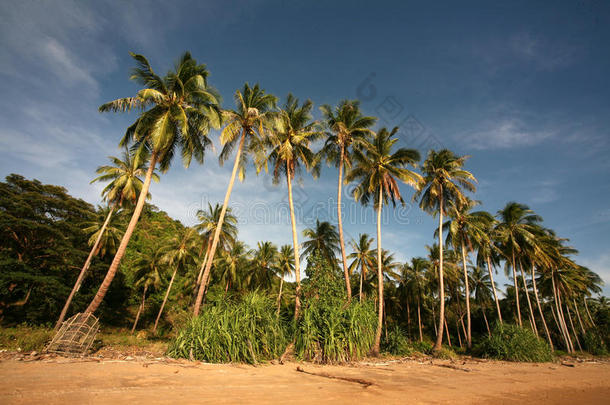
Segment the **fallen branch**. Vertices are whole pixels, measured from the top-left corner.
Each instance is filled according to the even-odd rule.
[[[575,367],[575,365],[570,363],[562,362],[561,363],[562,366],[571,367]]]
[[[357,383],[362,385],[366,388],[374,384],[373,382],[366,380],[357,378],[347,377],[336,376],[321,372],[319,373],[309,372],[303,369],[299,366],[297,366],[296,371],[311,375],[332,379],[336,379],[350,382]]]
[[[472,370],[467,368],[459,367],[454,365],[448,364],[434,364],[435,366],[448,368],[466,372],[471,372]]]

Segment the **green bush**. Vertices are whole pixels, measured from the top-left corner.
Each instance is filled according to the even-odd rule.
[[[52,336],[53,330],[49,328],[39,327],[35,327],[24,325],[23,326],[7,328],[0,328],[0,348],[11,350],[19,350],[27,352],[32,351],[41,351]]]
[[[590,354],[597,355],[607,355],[608,351],[604,342],[597,331],[589,330],[584,337],[584,344],[585,348]]]
[[[475,354],[488,358],[503,360],[522,362],[545,362],[553,360],[553,354],[551,349],[547,342],[537,337],[531,330],[508,324],[496,324],[490,337],[485,338],[475,349]]]
[[[168,355],[179,358],[190,358],[203,361],[216,363],[233,362],[244,362],[253,364],[280,356],[283,352],[287,343],[286,331],[275,311],[275,305],[272,300],[258,293],[249,293],[239,300],[217,305],[204,307],[201,315],[193,319],[181,330],[170,344],[168,350]]]
[[[386,331],[385,335],[381,342],[381,350],[386,353],[397,356],[406,356],[410,355],[413,351],[412,346],[408,339],[403,332],[400,327],[396,326]]]
[[[433,345],[431,342],[427,341],[415,341],[417,342],[412,342],[412,347],[415,352],[418,352],[424,354],[431,354],[432,352]]]

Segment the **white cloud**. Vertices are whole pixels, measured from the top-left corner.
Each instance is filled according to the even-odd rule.
[[[602,279],[604,281],[603,292],[606,296],[610,296],[610,253],[603,253],[592,259],[583,259],[582,264],[599,275]]]
[[[531,63],[538,69],[551,71],[569,66],[576,58],[579,48],[564,41],[554,41],[530,32],[520,32],[512,36],[509,40],[509,46],[515,55],[523,61]]]
[[[485,123],[482,128],[473,132],[464,134],[459,137],[461,142],[465,142],[468,147],[476,150],[497,149],[506,149],[536,145],[554,136],[554,132],[547,130],[537,130],[530,128],[522,121],[516,118],[508,118],[497,121]]]
[[[73,86],[77,84],[84,84],[89,86],[93,91],[97,92],[98,88],[98,84],[89,71],[83,67],[76,56],[58,41],[54,38],[45,38],[40,45],[40,52],[47,66],[58,78],[69,86]]]

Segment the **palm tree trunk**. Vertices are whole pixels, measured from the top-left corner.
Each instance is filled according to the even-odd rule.
[[[500,324],[503,324],[502,318],[499,301],[495,284],[492,273],[493,273],[492,269],[491,260],[489,256],[487,256],[486,259],[487,261],[487,265],[491,283],[497,310],[498,316],[498,317]]]
[[[407,297],[406,301],[406,305],[408,326],[407,334],[410,340],[411,338],[411,320],[410,307],[409,300]]]
[[[125,253],[128,244],[138,222],[140,216],[145,204],[152,177],[157,161],[157,154],[153,151],[150,160],[149,165],[136,206],[130,221],[113,260],[107,273],[101,285],[94,298],[85,311],[87,313],[94,313],[102,302],[118,269],[120,263]]]
[[[546,336],[550,346],[553,351],[554,349],[553,344],[547,324],[542,310],[537,288],[535,274],[535,269],[533,264],[531,270],[532,284],[533,290],[537,305],[540,317],[542,321]]]
[[[488,336],[491,337],[491,333],[488,321],[486,316],[485,309],[484,307],[481,307],[484,319],[488,333]]]
[[[444,322],[444,326],[449,347],[452,347],[449,331],[449,329],[447,325],[447,322],[445,317],[443,317]]]
[[[582,321],[578,307],[574,298],[572,300],[575,310],[581,331],[582,331],[583,337],[586,335],[586,329],[585,331],[584,325]]]
[[[381,254],[382,250],[381,243],[381,216],[383,200],[382,199],[382,187],[380,184],[378,197],[377,216],[377,259],[378,293],[379,304],[378,313],[378,323],[376,333],[375,342],[371,352],[375,356],[379,355],[382,326],[383,306],[383,284],[382,259]]]
[[[145,285],[142,297],[142,300],[135,318],[133,326],[131,330],[131,334],[133,334],[134,333],[138,323],[139,318],[144,307],[145,303],[145,298],[148,285]]]
[[[567,314],[568,312],[568,317],[572,331],[573,335],[574,335],[575,339],[580,351],[582,351],[582,347],[578,338],[576,330],[574,326],[572,318],[567,302],[565,304]]]
[[[155,321],[154,327],[152,332],[155,333],[162,313],[163,311],[169,296],[178,268],[177,266],[176,266],[167,289],[166,293],[158,314]]]
[[[283,277],[281,277],[280,285],[277,302],[277,311],[278,315],[280,313],[281,303],[281,298],[283,286],[283,281],[284,283]]]
[[[420,305],[420,299],[418,295],[417,308],[418,319],[419,337],[419,341],[421,342],[423,341],[422,326],[421,320]]]
[[[439,199],[439,232],[438,236],[439,244],[439,298],[440,304],[438,329],[436,341],[433,347],[434,352],[442,348],[443,331],[445,311],[444,292],[443,267],[443,242],[442,238],[443,232],[443,190],[441,184],[440,188]]]
[[[359,293],[359,301],[362,302],[363,294],[363,288],[364,270],[364,262],[361,262],[360,280]]]
[[[522,322],[520,309],[519,296],[519,295],[516,272],[515,260],[514,249],[512,249],[512,269],[514,286],[515,292],[516,306],[518,318],[518,323],[521,328],[522,326]]]
[[[212,242],[212,235],[209,235],[206,247],[206,251],[198,276],[195,288],[198,289],[199,285],[200,285],[204,269],[207,263],[207,260],[209,256],[211,244]]]
[[[85,275],[89,267],[93,257],[101,241],[101,239],[110,221],[112,214],[119,203],[114,203],[107,216],[92,248],[83,266],[71,291],[61,312],[58,320],[55,326],[55,331],[57,331],[63,322],[64,320],[70,305],[76,292],[78,292],[80,288]]]
[[[569,339],[564,328],[563,321],[562,323],[559,307],[559,300],[557,291],[556,286],[554,280],[554,276],[551,272],[551,277],[553,293],[555,306],[555,312],[557,315],[556,320],[559,329],[564,341],[567,351],[571,353],[571,348]]]
[[[459,344],[460,348],[464,348],[463,347],[459,325],[459,322],[460,321],[456,320],[456,330]],[[466,338],[465,334],[464,337]]]
[[[461,249],[464,278],[465,288],[466,301],[467,323],[467,333],[466,337],[467,343],[467,348],[470,349],[472,348],[471,332],[471,324],[470,301],[470,292],[469,288],[468,275],[466,261],[466,256],[464,242],[462,241],[461,245]]]
[[[560,292],[558,286],[556,286],[556,297],[557,299],[556,304],[558,309],[557,313],[560,324],[561,325],[567,339],[568,347],[568,351],[573,354],[574,348],[569,331],[567,327],[567,323],[565,321],[565,317],[563,313],[561,298]]]
[[[246,133],[244,128],[236,154],[234,165],[228,187],[225,196],[222,209],[220,215],[219,221],[216,227],[212,243],[198,292],[194,308],[194,316],[198,316],[203,298],[204,291],[209,277],[209,274],[219,240],[225,216],[236,175],[239,165],[245,139]]]
[[[346,253],[344,239],[342,221],[342,209],[341,205],[342,195],[343,170],[344,160],[344,145],[341,143],[338,186],[337,205],[339,235],[341,250],[342,259],[348,303],[351,302],[351,288],[348,270],[347,265]]]
[[[528,305],[530,316],[530,321],[533,329],[537,337],[538,336],[539,336],[534,315],[534,313],[533,309],[529,295],[525,277],[523,268],[521,260],[519,258],[519,264],[522,280],[524,286],[524,290],[526,295]]]
[[[295,294],[295,305],[294,320],[298,319],[300,311],[300,296],[301,292],[300,271],[300,266],[299,247],[296,226],[296,221],[293,202],[292,187],[292,172],[287,162],[287,174],[286,172],[288,192],[291,221],[292,234],[295,266],[296,289]]]
[[[584,302],[586,311],[588,315],[588,317],[593,327],[596,327],[595,322],[594,322],[588,307],[587,301],[586,297],[583,298]]]
[[[438,333],[438,329],[436,319],[436,315],[435,310],[433,305],[432,307],[433,323],[435,330],[435,335],[439,334]]]

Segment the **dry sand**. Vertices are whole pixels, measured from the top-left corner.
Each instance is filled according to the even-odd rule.
[[[573,368],[560,363],[526,364],[470,360],[453,362],[427,359],[390,362],[364,363],[348,366],[321,366],[305,363],[268,364],[255,367],[246,365],[217,365],[183,362],[177,363],[108,360],[88,361],[58,358],[51,361],[17,361],[13,359],[0,361],[0,404],[109,403],[113,404],[204,403],[237,403],[241,404],[262,403],[346,403],[359,405],[368,403],[483,404],[610,404],[610,363],[602,362],[573,363]],[[297,366],[307,372],[328,375],[323,376],[297,372]]]

